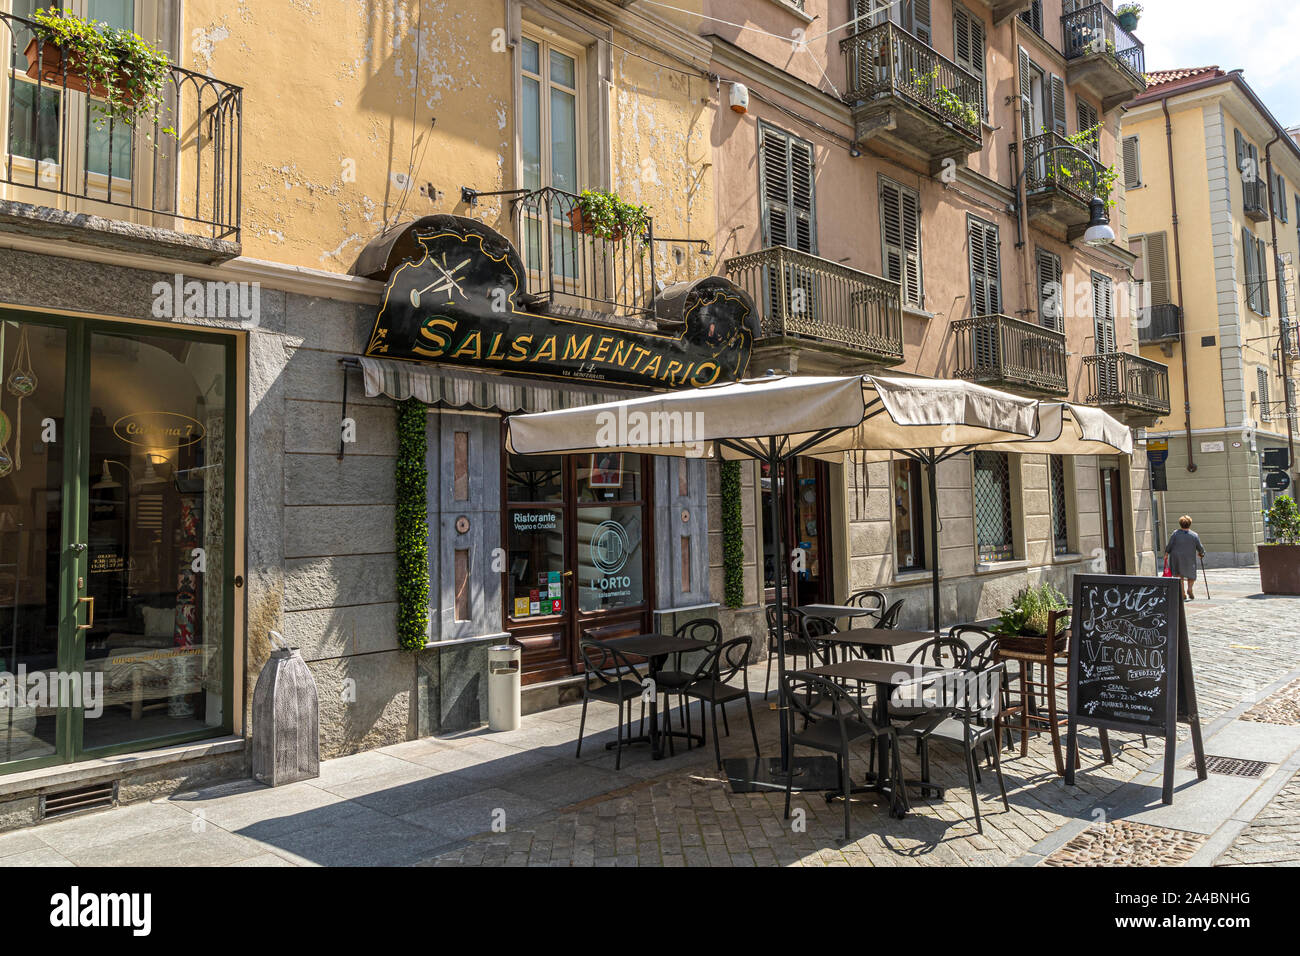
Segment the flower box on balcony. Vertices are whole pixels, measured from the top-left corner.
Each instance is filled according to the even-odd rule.
[[[597,235],[598,231],[597,225],[592,216],[583,213],[581,209],[576,206],[568,211],[569,224],[574,231],[584,234]],[[624,237],[624,233],[621,227],[616,227],[609,235],[600,237],[616,242],[621,241]]]
[[[27,77],[51,86],[71,90],[106,99],[110,93],[102,84],[87,82],[83,66],[75,53],[66,54],[62,47],[45,41],[43,48],[39,38],[33,37],[23,50],[28,62]],[[124,77],[122,81],[116,84],[117,97],[127,106],[132,106],[136,101],[136,94]]]

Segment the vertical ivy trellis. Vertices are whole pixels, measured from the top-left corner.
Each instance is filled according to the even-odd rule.
[[[399,645],[406,650],[419,650],[425,646],[429,619],[428,604],[429,573],[428,568],[427,477],[426,454],[427,446],[425,405],[417,399],[412,398],[397,404],[397,433],[395,535],[397,586],[397,633]]]
[[[723,461],[720,465],[720,483],[724,584],[724,598],[727,608],[738,608],[744,605],[743,550],[743,523],[741,497],[741,467],[739,461]]]

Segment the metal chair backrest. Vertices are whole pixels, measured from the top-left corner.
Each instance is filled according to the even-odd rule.
[[[970,723],[991,721],[1000,710],[1001,688],[1006,664],[999,663],[980,670],[966,670],[958,672],[950,678],[946,675],[940,683],[948,692],[941,695],[941,705],[952,709],[954,718]]]
[[[723,684],[729,683],[738,673],[743,675],[747,689],[747,669],[754,639],[749,634],[729,639],[721,645],[718,655],[714,657],[715,664],[714,679]]]
[[[847,721],[852,720],[863,724],[873,733],[879,732],[877,726],[863,709],[845,689],[831,681],[804,671],[783,673],[782,678],[785,698],[794,712],[810,723],[822,720],[836,720],[840,725],[843,736],[846,740],[845,727]]]
[[[883,614],[888,604],[887,598],[883,591],[875,589],[864,589],[853,593],[848,597],[846,604],[852,606],[875,610],[878,615]]]
[[[951,636],[935,636],[918,647],[908,656],[908,663],[918,663],[941,667],[958,668],[968,668],[971,654],[969,646],[963,641]]]
[[[785,622],[785,637],[787,641],[798,637],[800,633],[799,621],[801,616],[792,608],[787,606],[782,609]],[[769,646],[775,650],[777,642],[777,610],[775,604],[767,604],[765,611],[768,628]]]
[[[706,644],[713,645],[720,644],[722,639],[722,629],[720,624],[716,619],[706,618],[698,618],[686,622],[678,626],[674,631],[673,636],[697,641]]]
[[[610,644],[588,639],[580,643],[580,653],[585,669],[584,674],[586,685],[590,689],[594,677],[598,684],[616,686],[627,679],[640,684],[641,676],[625,653]]]
[[[948,635],[950,639],[959,641],[972,648],[966,663],[969,669],[979,671],[994,663],[997,649],[997,638],[985,628],[972,624],[958,624],[951,628]]]
[[[833,662],[833,643],[825,639],[830,635],[838,633],[838,629],[832,621],[822,618],[800,615],[800,626],[801,636],[811,650],[813,656],[823,664],[829,664]]]
[[[876,626],[880,628],[893,629],[897,627],[898,620],[902,607],[904,603],[904,599],[900,599],[891,605],[881,614]]]

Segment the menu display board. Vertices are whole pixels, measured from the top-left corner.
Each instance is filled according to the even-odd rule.
[[[1164,803],[1172,803],[1177,721],[1190,723],[1200,780],[1206,777],[1180,580],[1176,578],[1105,575],[1075,575],[1069,671],[1069,719],[1065,783],[1073,784],[1078,725],[1100,728],[1104,752],[1109,750],[1106,731],[1112,729],[1165,737]]]

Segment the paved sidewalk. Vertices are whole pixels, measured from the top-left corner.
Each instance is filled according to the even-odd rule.
[[[1230,847],[1215,862],[1215,866],[1300,866],[1300,773],[1299,771],[1256,818],[1240,834]]]
[[[324,763],[320,778],[273,790],[242,780],[0,836],[0,866],[47,865],[636,865],[977,865],[1042,862],[1068,838],[1115,816],[1152,786],[1150,768],[1162,743],[1116,734],[1116,763],[1101,766],[1095,738],[1084,732],[1079,786],[1068,789],[1054,771],[1047,735],[1031,738],[1029,757],[1003,755],[1010,810],[1004,810],[990,771],[977,786],[985,833],[976,834],[964,769],[955,754],[932,760],[935,781],[949,788],[943,800],[914,801],[912,815],[900,822],[870,798],[854,804],[851,840],[842,839],[843,808],[818,794],[796,795],[797,822],[782,819],[782,793],[732,794],[714,767],[712,745],[653,762],[643,746],[625,750],[620,771],[602,744],[613,739],[614,707],[592,704],[581,759],[574,756],[579,706],[528,716],[520,730],[506,734],[476,733],[453,739],[421,739]],[[1215,732],[1263,735],[1275,771],[1263,780],[1227,789],[1243,840],[1258,809],[1248,803],[1279,781],[1292,729],[1241,719],[1300,668],[1294,625],[1300,600],[1257,596],[1258,573],[1211,571],[1212,601],[1193,601],[1190,624],[1202,717]],[[1157,828],[1174,828],[1184,855],[1238,848],[1208,816],[1192,825],[1156,818]],[[723,739],[723,756],[752,754],[742,707],[731,711],[732,735]],[[777,752],[775,714],[755,699],[756,721],[764,754]],[[1175,810],[1194,810],[1203,794],[1222,793],[1225,785],[1181,787]],[[1173,862],[1140,819],[1124,830],[1143,839],[1161,862]],[[918,775],[915,754],[904,754],[905,771]],[[762,686],[763,667],[751,669],[751,686]],[[1262,829],[1249,838],[1263,844],[1276,831]],[[851,770],[858,779],[866,768],[855,759]],[[1271,827],[1273,816],[1261,816],[1256,824]],[[1230,736],[1209,738],[1235,747]]]

